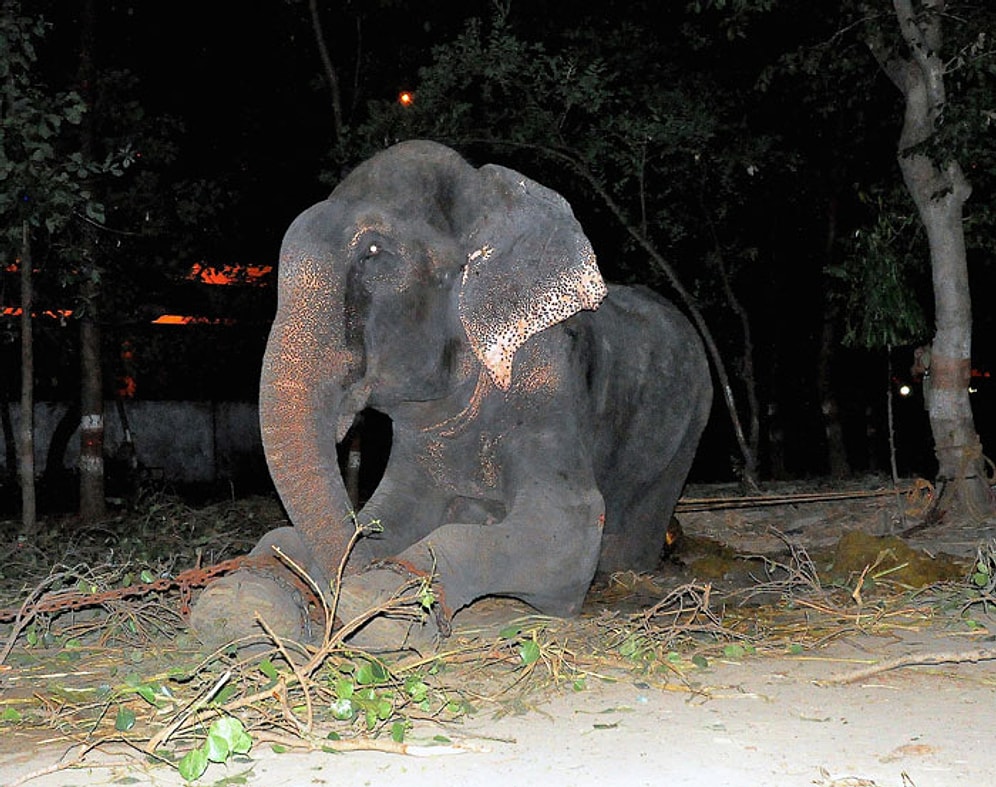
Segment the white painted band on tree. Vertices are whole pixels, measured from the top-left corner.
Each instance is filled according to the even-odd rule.
[[[103,457],[83,454],[79,459],[79,465],[81,470],[86,474],[93,475],[102,474],[104,467]]]
[[[82,430],[89,431],[99,430],[103,428],[103,416],[99,414],[88,414],[81,417],[80,425]]]

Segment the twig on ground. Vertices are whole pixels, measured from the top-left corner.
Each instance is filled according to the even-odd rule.
[[[38,608],[37,602],[49,587],[71,575],[71,571],[54,572],[54,570],[30,592],[21,605],[7,642],[0,654],[0,664],[4,663],[24,629],[33,621],[37,614]]]
[[[196,698],[183,710],[177,716],[174,721],[150,739],[145,748],[146,753],[153,753],[178,731],[194,713],[211,701],[229,680],[232,674],[230,670],[224,673],[211,687],[208,691]]]
[[[816,566],[806,549],[790,540],[781,532],[774,528],[768,528],[769,532],[783,542],[790,551],[789,563],[783,563],[765,555],[749,555],[747,559],[760,559],[763,563],[767,579],[762,581],[751,575],[758,584],[741,592],[743,596],[741,606],[759,594],[768,593],[777,593],[783,596],[793,596],[799,591],[821,594],[823,590]],[[779,579],[773,578],[777,572],[783,572],[786,577]]]
[[[933,665],[951,663],[974,663],[996,659],[996,648],[984,648],[974,650],[954,652],[940,652],[920,654],[909,654],[884,661],[856,671],[834,675],[815,682],[820,686],[846,684],[853,683],[895,669],[908,666]]]

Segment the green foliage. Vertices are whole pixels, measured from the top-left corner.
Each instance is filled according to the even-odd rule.
[[[412,106],[383,101],[369,104],[367,117],[335,153],[335,172],[402,138],[433,138],[467,152],[516,166],[567,196],[579,214],[611,218],[600,232],[613,238],[602,263],[619,279],[617,248],[632,251],[626,272],[644,280],[658,276],[647,269],[647,248],[636,245],[632,232],[661,249],[681,249],[714,245],[712,238],[703,237],[700,195],[707,195],[717,219],[725,222],[745,206],[772,141],[745,128],[743,91],[679,64],[689,45],[680,33],[648,28],[638,9],[609,24],[597,14],[579,18],[570,29],[533,31],[500,10],[488,21],[470,18],[460,35],[432,49],[432,63],[421,68]]]
[[[210,763],[224,763],[234,756],[247,754],[252,748],[252,739],[245,729],[241,721],[234,717],[224,716],[215,720],[211,725],[204,743],[186,754],[178,763],[178,769],[184,780],[191,781],[199,779],[206,771]]]
[[[59,232],[77,211],[89,216],[102,214],[103,209],[87,188],[87,181],[100,167],[82,159],[79,153],[66,151],[71,127],[79,125],[86,107],[80,95],[73,91],[50,92],[37,78],[37,46],[47,30],[42,17],[21,15],[19,3],[4,0],[0,17],[0,49],[5,53],[0,59],[0,183],[0,214],[4,227],[0,243],[12,257],[19,248],[22,222],[35,229],[44,228],[50,235]]]
[[[914,343],[925,338],[928,328],[911,279],[915,273],[921,272],[926,256],[918,223],[912,214],[899,212],[900,195],[893,193],[875,198],[864,196],[865,202],[871,204],[875,212],[871,226],[856,231],[842,265],[828,268],[827,273],[843,284],[846,320],[844,344],[869,349],[879,349]]]
[[[359,725],[367,731],[373,731],[390,721],[390,735],[399,742],[410,725],[406,709],[413,707],[424,714],[442,708],[451,713],[462,713],[462,706],[451,703],[445,695],[430,688],[427,675],[414,671],[401,678],[396,676],[381,662],[372,658],[358,657],[341,663],[329,672],[328,681],[334,697],[329,709],[333,719]]]

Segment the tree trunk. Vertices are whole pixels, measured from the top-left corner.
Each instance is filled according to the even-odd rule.
[[[100,521],[106,513],[104,490],[104,461],[103,454],[104,432],[103,394],[100,342],[100,329],[97,322],[96,307],[97,287],[88,281],[84,286],[87,313],[80,321],[81,382],[80,463],[80,516],[84,522]]]
[[[344,125],[340,85],[337,71],[332,63],[331,58],[326,45],[316,0],[309,0],[309,9],[313,31],[326,78],[330,87],[333,118],[333,127],[335,143],[341,145],[344,135]]]
[[[103,393],[98,302],[100,294],[99,276],[96,267],[96,243],[88,229],[84,253],[87,257],[81,266],[84,279],[81,295],[83,313],[80,322],[81,391],[80,396],[81,421],[80,470],[80,515],[84,522],[100,521],[105,514],[103,441],[104,437]],[[95,77],[93,56],[95,11],[92,0],[87,0],[84,7],[80,67],[80,82],[88,108],[83,117],[81,147],[85,161],[94,159],[94,135],[92,113],[94,103],[91,93]]]
[[[705,184],[701,182],[698,194],[699,207],[710,234],[713,246],[711,261],[715,265],[727,304],[741,322],[742,352],[741,374],[748,406],[748,420],[747,449],[744,453],[743,483],[747,491],[753,493],[759,490],[759,472],[758,465],[760,434],[760,404],[758,400],[754,358],[754,350],[749,315],[734,291],[718,230],[712,219],[712,214],[705,192]],[[640,233],[646,237],[645,208],[641,213]],[[641,185],[641,198],[644,191]]]
[[[947,514],[947,519],[981,519],[993,510],[986,478],[981,444],[974,425],[969,396],[971,357],[971,306],[962,216],[962,209],[972,190],[957,161],[934,162],[925,145],[935,133],[945,106],[944,65],[940,55],[942,41],[941,24],[946,0],[924,0],[919,14],[913,11],[912,0],[893,0],[898,23],[910,53],[908,59],[879,60],[905,98],[904,122],[899,142],[898,158],[904,181],[917,209],[928,238],[935,303],[936,332],[932,344],[928,409],[938,463],[936,516]]]
[[[826,439],[829,468],[832,479],[846,478],[852,472],[848,461],[838,403],[833,389],[831,377],[831,358],[836,345],[835,326],[837,322],[838,312],[831,298],[832,287],[826,286],[824,290],[821,336],[817,364],[817,390],[820,406],[822,422]],[[837,240],[837,201],[834,196],[827,205],[827,232],[825,248],[825,266],[833,265],[833,253]]]
[[[23,233],[20,266],[21,336],[21,389],[18,449],[18,470],[20,482],[22,510],[22,533],[30,537],[37,534],[34,446],[33,350],[32,313],[33,303],[32,266],[29,225],[25,220],[22,226]]]

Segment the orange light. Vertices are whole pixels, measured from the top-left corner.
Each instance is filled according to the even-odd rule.
[[[73,310],[59,309],[54,310],[46,310],[40,314],[44,316],[54,319],[64,320],[68,318],[73,314]],[[19,307],[5,307],[0,310],[0,316],[15,317],[22,315],[22,309]],[[31,317],[38,318],[38,313],[33,313]]]
[[[159,325],[171,324],[178,325],[187,323],[191,318],[180,315],[164,314],[153,320],[153,324],[161,324]]]
[[[121,398],[134,398],[137,391],[137,384],[134,378],[130,376],[126,376],[118,378],[118,387],[115,393]]]
[[[232,318],[213,318],[198,316],[168,314],[164,314],[152,321],[152,324],[161,325],[215,325],[232,326],[236,324],[236,320]]]
[[[232,285],[245,284],[257,286],[264,286],[273,271],[273,266],[225,265],[220,267],[210,266],[204,263],[196,263],[192,267],[186,278],[191,281],[197,281],[204,284],[213,285]]]
[[[398,98],[398,102],[403,106],[410,106],[414,103],[414,98],[412,94],[408,91],[404,91],[399,94]]]

